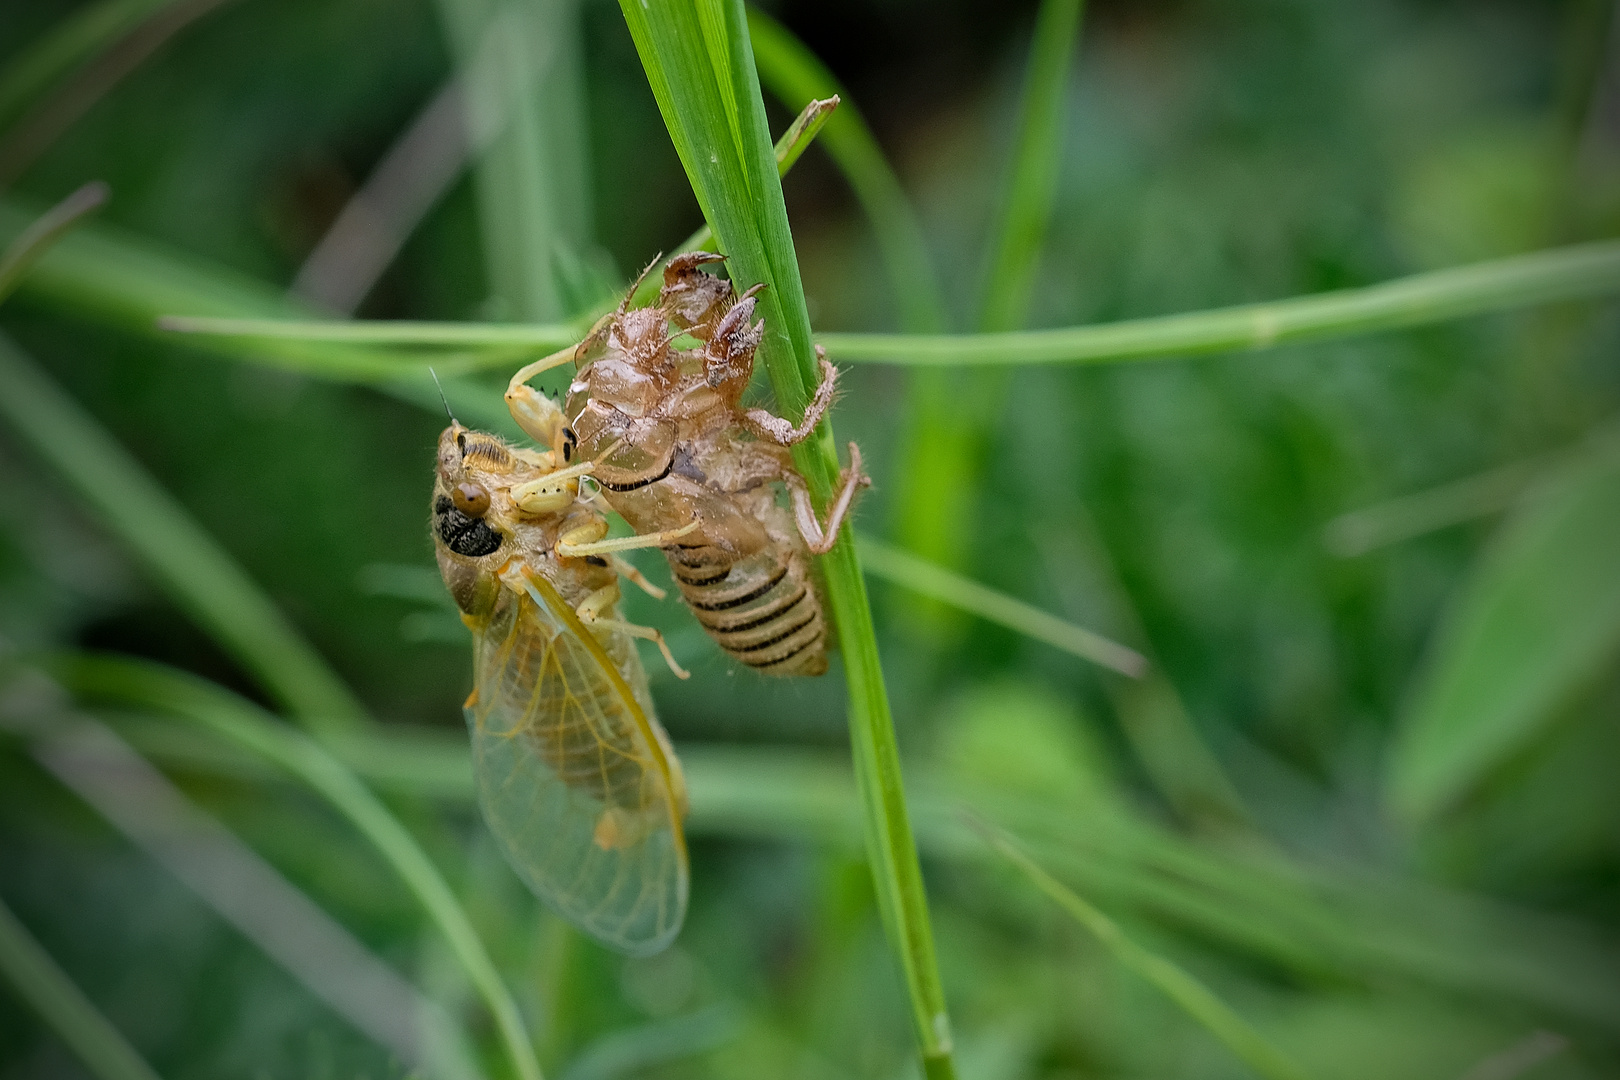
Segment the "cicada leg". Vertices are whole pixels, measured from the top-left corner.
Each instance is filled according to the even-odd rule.
[[[510,380],[505,396],[509,411],[522,430],[532,438],[546,446],[553,452],[554,464],[565,465],[572,453],[573,435],[566,425],[566,419],[560,406],[554,401],[527,385],[528,381],[540,373],[575,361],[581,347],[591,341],[607,317],[603,318],[580,345],[570,346],[521,367]]]
[[[821,555],[832,549],[858,489],[871,485],[871,479],[863,472],[861,454],[856,443],[849,442],[850,466],[841,473],[841,488],[830,510],[825,527],[817,520],[808,490],[803,479],[796,471],[784,470],[783,479],[790,493],[799,530],[809,550],[814,554]]]
[[[749,409],[740,413],[741,424],[758,438],[783,446],[792,446],[808,438],[832,404],[839,370],[827,360],[821,346],[816,348],[822,379],[797,426],[763,409]]]
[[[663,600],[667,594],[665,590],[653,584],[634,566],[627,561],[615,555],[609,555],[608,560],[610,565],[617,573],[633,583],[654,599]]]
[[[526,513],[537,515],[567,510],[579,497],[578,486],[598,465],[600,459],[609,456],[625,442],[622,438],[609,445],[597,459],[578,463],[564,468],[557,468],[535,479],[513,486],[510,492],[513,502]]]
[[[606,520],[598,519],[591,523],[568,531],[559,538],[555,550],[558,555],[567,558],[582,557],[650,547],[661,547],[690,534],[700,527],[701,521],[695,520],[680,528],[642,535],[609,539],[600,539],[607,531]]]
[[[667,665],[676,677],[685,680],[691,675],[677,663],[662,634],[654,628],[632,624],[621,620],[602,618],[601,613],[612,609],[622,595],[616,582],[597,589],[578,605],[576,613],[584,624],[619,630],[633,637],[654,642],[660,651]]]

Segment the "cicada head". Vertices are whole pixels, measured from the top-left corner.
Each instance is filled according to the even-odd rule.
[[[723,261],[725,256],[701,251],[676,256],[669,261],[664,271],[664,284],[660,292],[658,306],[669,320],[683,330],[704,341],[709,339],[716,323],[732,305],[735,296],[731,283],[706,272],[701,268],[707,264]]]
[[[498,592],[496,572],[507,557],[513,535],[505,493],[520,462],[509,447],[497,437],[467,429],[454,421],[441,435],[438,445],[436,475],[432,503],[432,529],[436,554],[442,576],[461,610],[472,615],[487,614]]]

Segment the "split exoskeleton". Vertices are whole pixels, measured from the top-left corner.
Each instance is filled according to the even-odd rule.
[[[821,381],[797,426],[762,409],[741,406],[764,325],[753,320],[758,287],[738,296],[730,283],[702,270],[722,256],[697,251],[668,261],[657,303],[631,309],[635,289],[577,345],[522,368],[510,382],[506,400],[519,426],[544,445],[573,447],[597,463],[591,473],[607,503],[641,535],[696,525],[691,533],[663,547],[684,599],[710,636],[733,658],[767,675],[817,675],[826,671],[827,623],[808,557],[829,551],[857,490],[868,484],[855,443],[824,527],[817,517],[804,480],[794,467],[788,447],[809,437],[832,402],[838,371],[818,352]],[[562,409],[526,384],[541,371],[572,361],[577,369]],[[774,483],[785,485],[793,513],[778,505]],[[696,343],[692,348],[675,347],[684,338]]]
[[[431,527],[439,569],[474,638],[474,689],[465,707],[482,810],[504,854],[532,890],[565,917],[613,946],[638,954],[656,952],[672,941],[683,919],[687,896],[687,856],[681,827],[687,800],[680,766],[654,712],[634,638],[655,640],[672,668],[682,675],[656,631],[622,622],[615,615],[621,575],[662,597],[616,552],[678,541],[684,531],[608,540],[606,520],[578,495],[578,479],[593,463],[570,464],[571,446],[544,452],[519,448],[452,422],[439,439]]]

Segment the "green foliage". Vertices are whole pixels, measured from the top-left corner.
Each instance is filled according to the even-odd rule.
[[[46,0],[0,8],[0,237],[8,246],[87,180],[106,179],[113,197],[25,268],[0,313],[0,808],[0,899],[23,935],[1,935],[0,1075],[55,1078],[117,1041],[162,1076],[404,1077],[411,1066],[221,917],[121,822],[44,766],[63,699],[27,690],[55,655],[81,723],[109,730],[439,1009],[485,1075],[658,1080],[915,1076],[918,1022],[948,1002],[958,1074],[1012,1080],[1161,1076],[1217,1080],[1284,1067],[1322,1080],[1522,1075],[1588,1080],[1620,1069],[1613,518],[1619,144],[1614,136],[1608,0],[1110,5],[1071,3],[773,6],[744,20],[733,3],[590,5],[551,0],[288,0],[277,5]],[[709,216],[738,281],[767,281],[771,409],[793,417],[814,378],[812,340],[845,365],[834,421],[875,474],[857,525],[890,541],[824,560],[846,645],[828,678],[776,684],[732,671],[676,604],[628,596],[628,617],[663,629],[691,681],[648,670],[690,782],[693,899],[687,928],[668,954],[626,962],[551,920],[503,865],[479,823],[458,705],[467,693],[467,638],[439,586],[424,523],[432,445],[444,419],[430,364],[462,421],[514,435],[499,395],[512,367],[574,341],[656,251],[674,251]],[[290,299],[285,283],[455,77],[476,81],[470,143],[420,223],[350,321]],[[809,97],[843,98],[780,191],[769,142]],[[920,914],[924,878],[937,963],[896,968],[884,928]],[[799,463],[823,497],[845,451],[825,432]],[[1006,334],[946,334],[980,324],[987,275],[1013,308]],[[507,26],[501,65],[480,66],[476,33]],[[941,635],[908,593],[964,610]],[[893,528],[907,499],[935,513],[918,537]],[[1018,867],[966,823],[964,810],[1029,861]],[[936,451],[916,453],[914,418],[932,412]],[[1137,680],[1080,657],[1148,662]]]
[[[7,420],[75,489],[188,612],[235,653],[289,711],[314,729],[345,730],[363,721],[364,708],[230,557],[71,400],[50,384],[15,346],[0,338],[0,399]]]
[[[157,1080],[157,1074],[98,1011],[10,911],[0,903],[0,969],[21,998],[28,1002],[100,1080]]]
[[[1530,490],[1452,603],[1426,670],[1421,674],[1390,763],[1389,796],[1394,812],[1409,823],[1420,823],[1449,808],[1545,729],[1574,696],[1611,668],[1620,646],[1620,441],[1609,432],[1592,447],[1554,470]]]

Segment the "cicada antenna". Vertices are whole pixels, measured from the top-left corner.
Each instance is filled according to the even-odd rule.
[[[444,391],[440,380],[432,366],[430,364],[429,369],[430,374],[434,381],[446,411],[447,415],[453,424],[459,424],[459,422],[454,416],[448,403],[447,397]]]

